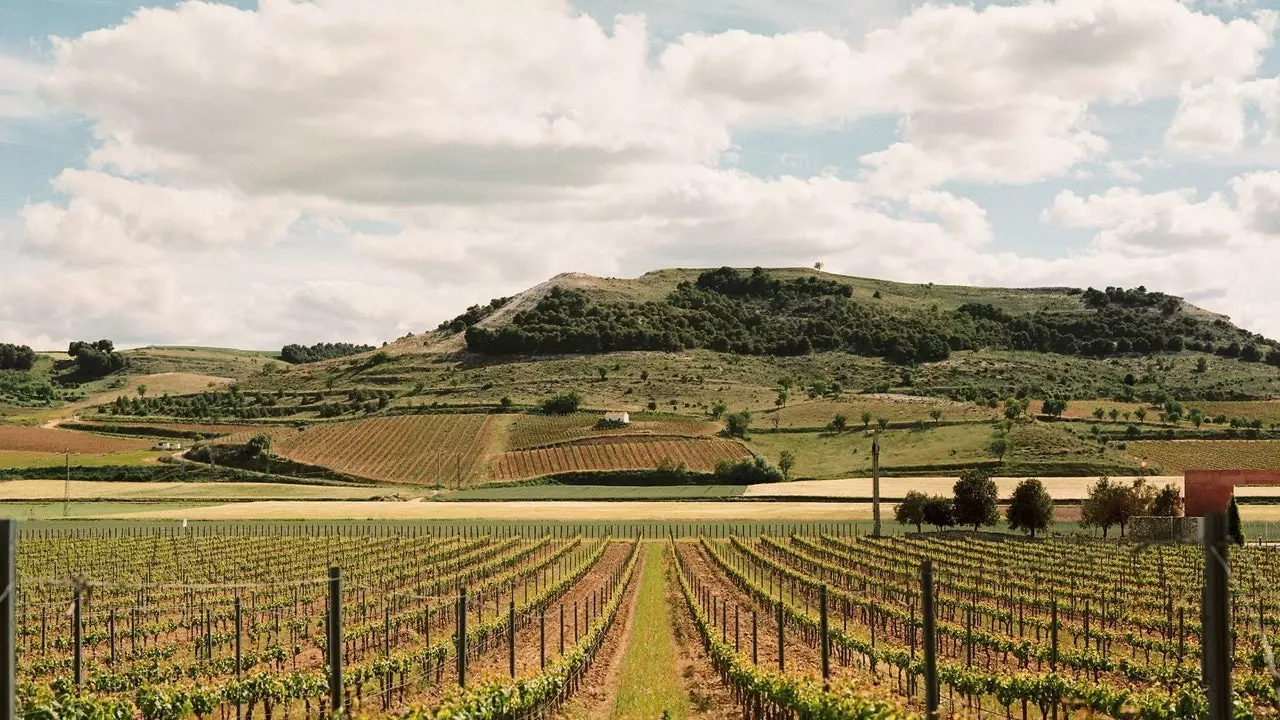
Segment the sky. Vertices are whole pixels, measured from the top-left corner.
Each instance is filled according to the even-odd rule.
[[[904,281],[1005,286],[1144,286],[1184,297],[1258,333],[1280,338],[1280,304],[1274,301],[1280,250],[1280,0],[1076,0],[951,4],[895,0],[378,0],[251,0],[142,4],[132,0],[7,0],[0,4],[0,340],[53,350],[73,339],[112,338],[118,345],[191,344],[262,348],[326,341],[377,343],[429,329],[471,305],[521,290],[564,271],[625,278],[663,267],[824,265],[827,271]]]

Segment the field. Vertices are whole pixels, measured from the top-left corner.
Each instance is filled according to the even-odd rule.
[[[491,450],[495,426],[503,422],[498,416],[474,414],[450,415],[410,415],[373,418],[360,421],[320,424],[299,431],[281,430],[272,434],[275,452],[296,461],[325,467],[355,476],[388,482],[430,484],[456,481],[473,482],[481,478],[485,470],[482,462]]]
[[[219,502],[276,499],[310,500],[369,499],[394,498],[401,488],[376,488],[258,483],[133,482],[121,481],[74,481],[67,483],[61,480],[13,480],[0,482],[0,501],[62,500],[67,494],[73,500],[120,500],[152,502],[170,500],[215,500]]]
[[[684,436],[690,437],[710,436],[722,429],[722,424],[688,417],[638,414],[633,415],[630,423],[626,428],[600,429],[595,426],[602,416],[591,413],[577,413],[563,416],[531,415],[520,416],[510,425],[506,450],[521,450],[538,448],[569,441],[592,437],[614,437],[636,435]]]
[[[72,701],[80,718],[331,717],[329,647],[340,653],[342,715],[490,719],[525,717],[720,720],[761,711],[770,716],[907,720],[925,710],[924,619],[919,597],[921,563],[931,561],[936,577],[937,697],[946,718],[1026,717],[1036,720],[1182,720],[1205,717],[1200,675],[1201,550],[1193,546],[1137,547],[1076,540],[1033,543],[958,535],[869,538],[849,521],[822,525],[702,526],[638,540],[639,525],[323,524],[99,527],[26,533],[19,543],[16,599],[19,711],[23,717],[58,717]],[[1280,557],[1266,547],[1231,550],[1235,613],[1223,612],[1237,640],[1233,671],[1238,717],[1271,717],[1275,691],[1265,668],[1260,626],[1272,644],[1280,613],[1256,581],[1280,574]],[[325,579],[330,566],[342,568],[341,593]],[[332,599],[342,621],[326,627],[323,618]],[[78,665],[86,686],[73,698],[73,675]],[[82,579],[78,585],[57,580],[62,573]]]
[[[10,426],[0,425],[0,450],[55,453],[70,452],[74,454],[97,454],[148,449],[154,445],[153,441],[112,437],[64,430],[22,426]]]
[[[744,494],[749,497],[818,497],[869,500],[872,496],[872,481],[868,477],[855,479],[800,481],[778,484],[749,486]],[[951,496],[956,477],[899,477],[881,479],[881,499],[886,502],[900,500],[912,489],[932,495]],[[1077,501],[1085,498],[1089,487],[1098,481],[1096,477],[1064,478],[1041,478],[1042,483],[1050,496],[1056,501]],[[994,478],[1001,499],[1008,499],[1022,478]],[[1184,479],[1180,476],[1167,477],[1146,477],[1147,483],[1156,487],[1171,483],[1181,490]],[[1116,481],[1127,483],[1132,481],[1132,477],[1114,477]],[[1280,496],[1280,489],[1274,489],[1268,496]]]
[[[1235,469],[1280,470],[1280,441],[1254,440],[1180,440],[1176,441],[1141,441],[1129,443],[1128,452],[1149,461],[1153,467],[1160,467],[1166,472],[1179,472],[1189,469]]]
[[[870,414],[870,426],[875,427],[878,419],[883,418],[895,423],[921,421],[928,424],[935,422],[929,413],[934,409],[942,412],[940,420],[991,420],[997,418],[998,410],[988,407],[936,398],[888,394],[854,395],[844,400],[815,400],[791,401],[784,407],[759,415],[753,424],[762,428],[773,428],[775,416],[780,428],[822,428],[831,423],[836,414],[844,414],[850,428],[863,428],[862,417],[865,412]]]
[[[619,438],[596,438],[539,449],[508,452],[497,456],[492,463],[492,478],[498,481],[510,481],[568,472],[654,468],[666,460],[672,464],[684,463],[690,470],[710,472],[721,459],[736,460],[751,457],[751,452],[737,441],[721,439],[649,438],[634,436]]]
[[[754,450],[776,464],[783,450],[789,450],[795,455],[795,467],[791,475],[797,478],[825,479],[870,474],[872,438],[859,429],[840,433],[776,433],[759,432],[751,434],[749,443]],[[922,430],[887,430],[880,434],[881,453],[880,466],[885,469],[904,466],[961,464],[967,462],[995,460],[989,449],[993,436],[992,426],[928,426]]]
[[[0,450],[0,469],[53,468],[61,468],[68,464],[72,467],[102,467],[152,465],[163,455],[169,453],[140,450],[93,454],[72,454],[69,459],[62,453]]]

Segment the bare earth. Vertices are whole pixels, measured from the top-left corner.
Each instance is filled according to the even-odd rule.
[[[248,498],[313,500],[336,499],[366,499],[389,496],[398,489],[300,485],[272,483],[193,483],[171,482],[79,481],[67,483],[61,480],[0,480],[0,501],[62,500],[67,491],[71,500],[132,500],[191,499],[195,500]]]

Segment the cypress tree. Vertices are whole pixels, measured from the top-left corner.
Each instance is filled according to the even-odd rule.
[[[1236,498],[1233,493],[1231,498],[1228,510],[1228,533],[1230,538],[1238,545],[1244,545],[1244,539],[1239,510]]]

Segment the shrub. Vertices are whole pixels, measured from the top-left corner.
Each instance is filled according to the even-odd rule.
[[[544,399],[540,405],[543,412],[550,414],[570,414],[576,412],[579,408],[581,401],[581,396],[574,392],[571,392]]]
[[[746,485],[753,484],[782,482],[784,478],[780,471],[768,463],[766,459],[757,455],[754,459],[745,459],[737,462],[722,460],[718,462],[714,473],[718,482],[724,484],[739,484]]]

